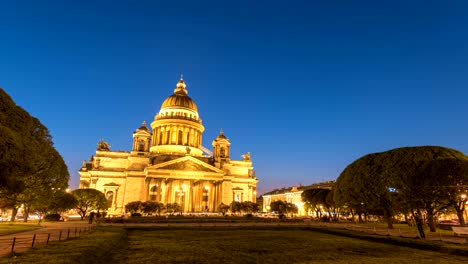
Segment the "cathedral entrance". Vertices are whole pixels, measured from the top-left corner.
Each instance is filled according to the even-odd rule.
[[[179,204],[180,208],[180,212],[185,212],[185,191],[183,189],[179,189],[176,193],[176,203]]]

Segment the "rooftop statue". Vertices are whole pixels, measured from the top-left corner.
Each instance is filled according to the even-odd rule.
[[[110,145],[107,141],[106,143],[101,137],[101,140],[99,141],[97,145],[98,145],[98,146],[97,150],[102,151],[109,151],[110,149]]]

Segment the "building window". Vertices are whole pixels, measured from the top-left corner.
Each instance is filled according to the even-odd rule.
[[[138,145],[139,143],[138,150],[139,151],[145,151],[145,144],[144,140],[139,140]]]
[[[151,201],[155,201],[157,200],[158,190],[158,185],[155,185],[151,187],[150,190],[149,200]]]
[[[234,201],[238,202],[242,202],[241,195],[241,193],[235,193],[234,196]]]
[[[114,194],[113,191],[109,191],[106,193],[106,197],[108,202],[108,206],[109,208],[112,207],[113,199]]]
[[[220,157],[225,157],[225,148],[223,147],[221,147],[220,152]]]

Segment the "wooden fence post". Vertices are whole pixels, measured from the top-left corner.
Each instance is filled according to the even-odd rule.
[[[46,245],[48,245],[50,239],[50,235],[52,234],[48,233],[47,242],[46,240]]]
[[[68,227],[67,239],[69,239],[70,235],[70,229]]]
[[[13,238],[13,239],[11,251],[13,253],[14,252],[14,248],[16,240],[16,237]]]
[[[36,238],[36,234],[33,235],[33,236],[31,248],[33,248],[35,243]]]
[[[62,231],[63,230],[60,230],[59,237],[59,241],[61,241]]]
[[[77,233],[77,227],[75,227],[74,237],[76,237]]]

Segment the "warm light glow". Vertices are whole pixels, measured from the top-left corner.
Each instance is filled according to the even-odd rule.
[[[67,193],[71,191],[70,190],[68,187],[66,190]]]
[[[462,194],[461,197],[463,199],[467,198],[466,197],[466,194]]]
[[[203,187],[205,188],[203,189],[208,190],[209,188],[209,186],[207,185]]]
[[[305,202],[300,202],[296,203],[296,205],[300,211],[301,210],[302,210],[304,203]]]
[[[182,189],[186,189],[186,184],[182,184]]]

